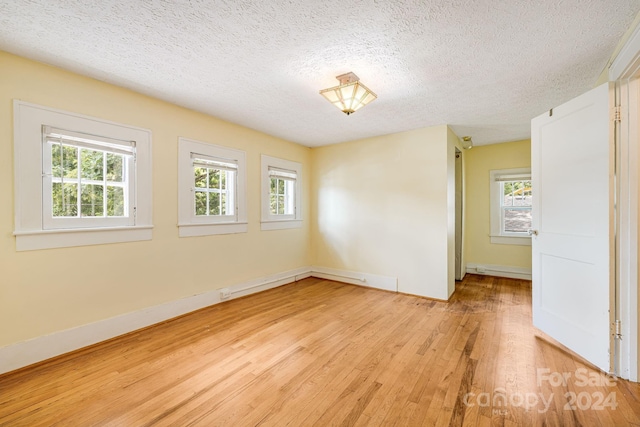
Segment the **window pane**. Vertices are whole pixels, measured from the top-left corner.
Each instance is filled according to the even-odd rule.
[[[222,215],[224,215],[231,214],[227,212],[226,203],[226,193],[221,193],[220,196],[221,205],[221,209],[220,211]]]
[[[285,204],[285,196],[278,196],[278,214],[285,214],[284,208]]]
[[[209,214],[212,215],[220,215],[220,195],[219,193],[215,193],[211,192],[213,193],[209,193]]]
[[[78,216],[78,184],[64,184],[63,193],[64,216],[71,216],[75,217]]]
[[[89,217],[104,216],[103,195],[103,185],[81,185],[81,210],[82,216]]]
[[[522,190],[519,199],[516,200],[516,206],[532,206],[532,188],[531,181],[523,181],[522,184]]]
[[[503,191],[503,196],[502,205],[505,206],[512,206],[513,204],[512,194],[513,188],[513,183],[511,182],[503,182],[501,184]]]
[[[285,181],[281,179],[278,179],[277,188],[278,195],[279,194],[284,194],[285,192]]]
[[[122,155],[111,153],[107,153],[107,180],[114,182],[122,182],[124,177],[123,168],[124,164]]]
[[[276,193],[277,179],[275,178],[270,178],[270,194],[274,194]]]
[[[284,210],[285,214],[290,215],[294,215],[295,187],[295,181],[286,181],[285,186],[285,205]]]
[[[63,172],[65,178],[78,178],[78,168],[77,159],[78,149],[74,147],[63,146],[62,157]]]
[[[197,191],[195,193],[195,214],[198,215],[207,215],[207,195],[205,192]]]
[[[62,177],[62,167],[61,163],[62,147],[58,144],[53,144],[51,147],[51,155],[52,177]]]
[[[107,216],[125,216],[124,209],[125,202],[124,199],[124,189],[120,187],[109,186],[107,189]]]
[[[532,206],[532,196],[531,181],[509,181],[501,183],[503,198],[501,201],[502,206]]]
[[[531,209],[513,209],[506,208],[504,211],[504,232],[520,232],[524,233],[528,231],[531,227],[532,220],[531,213]]]
[[[69,216],[73,217],[77,216],[77,184],[69,184],[53,183],[52,186],[52,216],[57,217]]]
[[[223,190],[227,189],[226,188],[226,183],[228,174],[234,173],[230,171],[221,171],[221,175],[220,180],[221,178],[221,184],[220,188]]]
[[[62,183],[52,183],[52,216],[56,217],[60,216],[64,216],[63,194],[62,191]]]
[[[81,149],[81,164],[82,173],[81,175],[83,179],[97,180],[101,181],[103,180],[104,152],[85,149]],[[83,214],[84,216],[84,209]]]
[[[220,170],[214,169],[209,169],[209,188],[214,188],[216,189],[220,188]]]
[[[194,170],[194,175],[195,179],[194,186],[197,188],[206,188],[207,180],[207,169],[205,168],[195,167]],[[205,203],[205,208],[206,206],[206,201]]]
[[[289,215],[293,215],[294,214],[293,205],[292,203],[288,202],[285,206],[285,214]]]
[[[271,214],[277,214],[277,197],[274,193],[270,194],[270,210]]]

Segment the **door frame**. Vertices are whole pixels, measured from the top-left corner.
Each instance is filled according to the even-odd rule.
[[[639,210],[638,199],[640,186],[638,182],[639,172],[638,146],[640,142],[640,121],[638,117],[640,111],[640,26],[637,26],[609,67],[609,81],[616,82],[616,106],[620,107],[620,120],[616,125],[616,202],[617,200],[615,241],[616,257],[615,276],[616,290],[615,294],[616,320],[620,321],[620,329],[621,339],[615,339],[615,372],[619,377],[638,382],[638,329],[638,283],[639,275],[638,228]],[[615,331],[615,325],[611,328]]]

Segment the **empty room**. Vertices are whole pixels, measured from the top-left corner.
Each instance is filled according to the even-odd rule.
[[[461,426],[615,426],[640,425],[639,339],[640,45],[640,1],[412,1],[130,1],[0,0],[0,196],[0,410],[1,426]]]

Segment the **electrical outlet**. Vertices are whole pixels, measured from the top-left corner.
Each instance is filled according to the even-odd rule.
[[[476,272],[479,273],[484,273],[486,272],[486,268],[484,266],[478,265],[476,267]]]
[[[221,300],[228,299],[230,296],[230,292],[229,288],[224,288],[220,289],[220,298]]]

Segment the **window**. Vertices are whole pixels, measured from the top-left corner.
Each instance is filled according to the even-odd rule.
[[[134,241],[151,239],[151,138],[150,131],[14,100],[15,132],[14,142],[15,160],[15,232],[17,250],[28,250]]]
[[[134,160],[135,152],[135,141],[121,141],[43,126],[43,229],[58,229],[83,227],[126,226],[134,225],[135,206],[132,196],[135,190]]]
[[[262,162],[262,230],[268,230],[288,228],[301,228],[301,181],[302,165],[299,163],[263,155]]]
[[[529,178],[528,180],[500,181],[501,207],[501,233],[505,235],[527,233],[531,226],[531,202],[532,198],[531,189],[531,182]]]
[[[491,243],[529,245],[531,241],[527,231],[531,228],[532,196],[532,186],[530,169],[510,169],[506,170],[495,170],[490,172],[491,186]]]
[[[179,235],[183,237],[247,232],[247,226],[245,184],[246,154],[242,151],[179,137]]]
[[[191,154],[193,168],[194,188],[194,216],[209,216],[211,220],[230,221],[236,221],[236,210],[235,203],[236,187],[235,183],[237,171],[237,163],[233,161],[227,161],[219,159],[209,158],[205,156],[194,153]]]
[[[273,167],[268,167],[270,194],[269,192],[270,205],[270,216],[276,219],[295,219],[295,188],[297,173],[294,171],[285,170]]]

